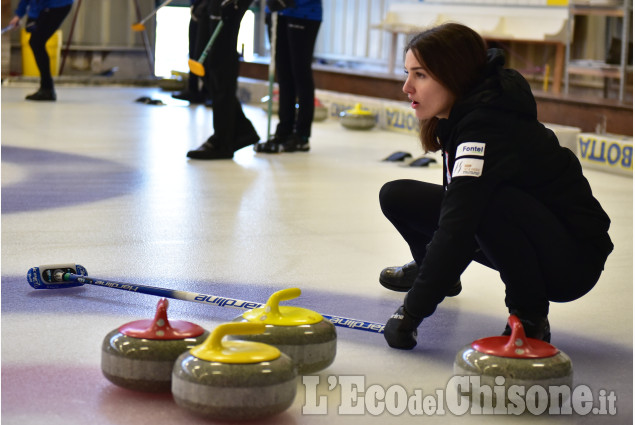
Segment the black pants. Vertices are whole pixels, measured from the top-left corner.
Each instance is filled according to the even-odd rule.
[[[247,9],[247,5],[232,15],[231,19],[225,20],[222,28],[203,64],[205,69],[204,84],[212,101],[214,134],[214,145],[219,150],[227,152],[234,152],[237,148],[236,144],[238,139],[246,139],[259,136],[249,119],[245,116],[237,94],[237,82],[239,67],[239,55],[237,51],[237,42],[240,25],[243,16]],[[196,58],[199,58],[219,21],[211,21],[206,13],[198,22]]]
[[[196,56],[197,52],[197,43],[198,23],[194,19],[190,19],[188,33],[188,54],[189,58],[197,61],[200,58]],[[200,77],[193,73],[189,71],[188,80],[188,90],[190,93],[197,94],[201,91],[200,82],[201,81]]]
[[[53,89],[54,85],[50,69],[50,59],[46,50],[46,43],[59,28],[73,6],[71,5],[55,8],[45,8],[36,19],[31,31],[31,36],[29,43],[34,55],[35,60],[41,76],[40,85],[41,89]]]
[[[315,88],[312,69],[312,63],[315,44],[321,21],[279,16],[277,24],[277,37],[275,59],[276,70],[279,87],[279,123],[276,130],[276,135],[283,137],[294,133],[302,137],[310,137],[315,105]],[[267,18],[270,26],[270,16],[269,14]],[[296,102],[298,107],[296,112]]]
[[[517,310],[529,315],[548,316],[549,301],[562,302],[572,301],[586,294],[596,283],[602,271],[605,259],[592,245],[582,243],[576,239],[547,207],[525,192],[509,186],[502,188],[496,193],[485,214],[476,236],[476,241],[479,247],[475,252],[473,260],[498,271],[506,287],[505,303],[510,310]],[[444,191],[443,186],[411,180],[399,180],[385,184],[380,191],[380,202],[382,211],[408,243],[415,261],[420,264],[426,253],[427,246],[437,228]]]

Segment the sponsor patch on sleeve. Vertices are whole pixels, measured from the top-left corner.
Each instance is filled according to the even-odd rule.
[[[478,156],[483,157],[485,149],[485,143],[481,142],[462,142],[457,148],[455,158],[466,156]]]
[[[484,163],[484,159],[466,158],[460,158],[455,161],[453,170],[452,174],[452,178],[455,178],[463,176],[472,177],[480,177],[482,174]]]

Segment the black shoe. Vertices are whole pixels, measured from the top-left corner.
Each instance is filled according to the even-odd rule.
[[[32,94],[25,97],[26,100],[39,101],[56,101],[56,92],[52,89],[44,89],[40,88],[38,91]]]
[[[188,90],[178,92],[174,93],[170,96],[173,98],[190,102],[190,104],[201,104],[205,102],[206,98],[202,93],[198,93],[192,92]]]
[[[304,137],[293,134],[287,138],[287,140],[283,143],[282,150],[284,152],[293,152],[298,151],[307,152],[310,150],[310,146],[309,142],[308,137]]]
[[[382,270],[380,274],[379,281],[381,285],[388,289],[399,292],[407,292],[413,285],[418,272],[418,267],[415,260],[400,267],[388,267]]]
[[[406,292],[411,289],[418,273],[418,267],[415,260],[400,267],[388,267],[382,270],[380,274],[379,281],[381,285],[388,289],[399,292]],[[457,296],[462,290],[462,285],[459,279],[454,286],[450,290],[446,296],[451,297]]]
[[[547,317],[531,317],[522,315],[519,311],[512,310],[510,313],[518,317],[523,326],[525,334],[527,337],[549,342],[551,341],[550,325]],[[510,336],[512,331],[508,323],[502,335],[505,336]]]
[[[279,153],[284,151],[284,145],[288,138],[288,136],[282,136],[274,135],[274,137],[264,142],[254,144],[254,151],[258,153]]]
[[[187,153],[187,157],[193,159],[210,160],[225,159],[229,159],[233,158],[233,152],[228,152],[224,150],[218,148],[209,140],[204,143],[198,148]]]
[[[236,140],[233,150],[234,152],[245,147],[252,145],[256,143],[260,140],[258,134],[254,132],[253,134],[239,136]],[[200,149],[204,146],[208,149],[214,148],[222,150],[222,145],[218,143],[218,138],[216,134],[212,134],[201,147],[197,148]]]

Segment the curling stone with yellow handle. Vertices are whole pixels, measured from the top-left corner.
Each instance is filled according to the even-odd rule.
[[[241,339],[265,343],[275,346],[292,358],[300,374],[312,373],[326,368],[333,362],[336,354],[336,341],[337,337],[334,325],[316,312],[303,308],[287,306],[279,306],[279,302],[296,298],[301,294],[301,290],[297,288],[289,288],[272,294],[264,307],[249,310],[234,320],[239,321],[266,324],[266,329],[263,333],[239,337]]]
[[[171,377],[173,365],[177,357],[185,351],[203,342],[209,333],[199,326],[190,322],[180,321],[169,321],[167,317],[168,300],[161,298],[158,303],[154,319],[134,321],[123,325],[107,334],[103,341],[102,346],[101,368],[105,377],[114,384],[132,390],[148,392],[169,392],[171,387]]]
[[[522,324],[516,316],[512,315],[507,319],[512,331],[510,336],[497,336],[479,339],[468,345],[457,353],[454,364],[454,375],[459,376],[479,376],[479,386],[490,388],[478,395],[477,400],[473,399],[473,393],[463,381],[463,388],[457,388],[474,403],[484,407],[499,406],[548,406],[556,400],[559,406],[567,402],[568,396],[566,390],[561,397],[552,398],[549,393],[551,387],[567,387],[572,391],[573,370],[571,360],[566,354],[547,342],[526,337]]]
[[[191,349],[179,357],[174,364],[172,379],[172,392],[177,405],[191,412],[209,419],[224,420],[255,420],[275,415],[284,411],[293,403],[297,388],[297,374],[293,362],[289,357],[273,346],[256,342],[236,340],[222,340],[227,335],[236,335],[247,336],[263,332],[266,325],[255,323],[228,323],[217,326],[204,343]]]
[[[371,112],[362,108],[361,104],[357,103],[354,108],[344,111],[340,113],[340,123],[346,128],[356,130],[368,130],[373,128],[376,124],[376,116]]]

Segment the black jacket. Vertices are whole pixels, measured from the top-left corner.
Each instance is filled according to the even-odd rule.
[[[488,65],[480,84],[465,97],[457,100],[448,119],[439,120],[437,131],[443,150],[445,196],[441,208],[439,226],[430,243],[413,287],[406,297],[405,308],[413,317],[422,318],[431,315],[449,290],[472,260],[477,246],[475,236],[484,213],[498,188],[505,185],[510,185],[526,192],[549,208],[576,237],[597,247],[600,252],[608,256],[613,247],[608,234],[610,219],[593,196],[578,159],[569,149],[560,146],[555,134],[538,122],[536,104],[527,81],[516,71],[503,68],[504,58],[500,50],[490,49],[488,53]]]

